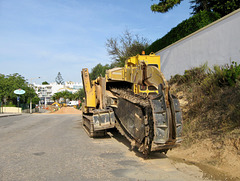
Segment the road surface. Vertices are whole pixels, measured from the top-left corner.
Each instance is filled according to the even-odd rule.
[[[116,131],[109,132],[109,136],[105,138],[92,139],[87,136],[81,126],[81,117],[77,114],[73,115],[51,114],[34,114],[30,115],[24,115],[0,118],[0,181],[19,181],[32,180],[36,181],[41,180],[61,181],[82,180],[82,181],[109,180],[123,181],[128,180],[132,181],[137,180],[152,180],[156,181],[163,180],[181,181],[190,180],[204,180],[202,171],[195,166],[174,162],[165,155],[157,153],[152,155],[149,159],[145,160],[136,151],[131,151],[129,143]]]

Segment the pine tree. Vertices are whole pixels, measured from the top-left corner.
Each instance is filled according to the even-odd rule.
[[[57,84],[64,84],[64,81],[60,72],[58,72],[58,74],[55,80]]]

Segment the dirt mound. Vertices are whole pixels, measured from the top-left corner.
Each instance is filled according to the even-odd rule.
[[[82,114],[82,112],[81,111],[76,109],[72,107],[62,107],[61,109],[55,112],[51,113],[52,114]]]

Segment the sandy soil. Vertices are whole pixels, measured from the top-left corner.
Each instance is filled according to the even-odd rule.
[[[214,137],[206,138],[199,139],[194,141],[194,143],[188,143],[186,140],[187,146],[181,146],[168,152],[167,155],[172,158],[183,161],[183,162],[192,163],[198,166],[205,171],[211,174],[216,176],[216,180],[240,180],[240,141],[239,132],[236,130],[230,133],[226,131],[224,134],[215,135]],[[182,91],[177,90],[177,85],[175,84],[171,86],[172,93],[173,91],[177,97],[178,97],[183,115],[189,111],[189,104],[188,99],[186,94]],[[201,131],[197,133],[201,136]],[[214,118],[215,114],[211,117]],[[184,126],[184,120],[183,122],[183,128]],[[234,179],[228,179],[232,177]]]
[[[52,114],[82,114],[82,112],[81,111],[76,109],[72,107],[62,107],[61,109],[55,112],[51,113]]]
[[[208,172],[209,172],[209,174],[217,176],[217,180],[240,180],[240,154],[239,149],[236,148],[231,145],[228,141],[224,140],[224,148],[220,145],[216,144],[211,140],[209,139],[205,139],[207,140],[199,141],[198,143],[194,144],[189,148],[179,147],[170,151],[169,151],[167,155],[171,158],[175,158],[180,159],[184,162],[186,162],[193,163],[197,165],[202,169]],[[234,140],[228,140],[231,142]]]

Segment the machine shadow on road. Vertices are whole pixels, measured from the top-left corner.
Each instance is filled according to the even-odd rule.
[[[128,147],[129,151],[133,151],[137,157],[139,157],[143,159],[163,159],[168,158],[166,154],[157,152],[151,152],[150,155],[144,156],[146,155],[144,155],[137,150],[137,148],[133,148],[132,150],[132,147],[129,141],[125,137],[121,135],[117,129],[114,128],[109,130],[108,135],[107,137],[111,137],[115,139],[119,142],[123,144],[127,147]]]
[[[166,154],[157,152],[151,152],[150,155],[145,156],[136,149],[138,148],[133,148],[132,150],[132,147],[130,143],[127,139],[126,137],[122,136],[116,128],[113,128],[108,130],[106,135],[101,137],[96,137],[93,139],[108,139],[113,138],[119,142],[123,144],[128,148],[129,152],[133,151],[136,156],[143,159],[164,159],[169,157]],[[74,127],[78,129],[83,129],[82,126],[82,120],[80,119],[81,120],[77,120],[78,126]],[[86,131],[84,130],[83,130],[84,132]]]

